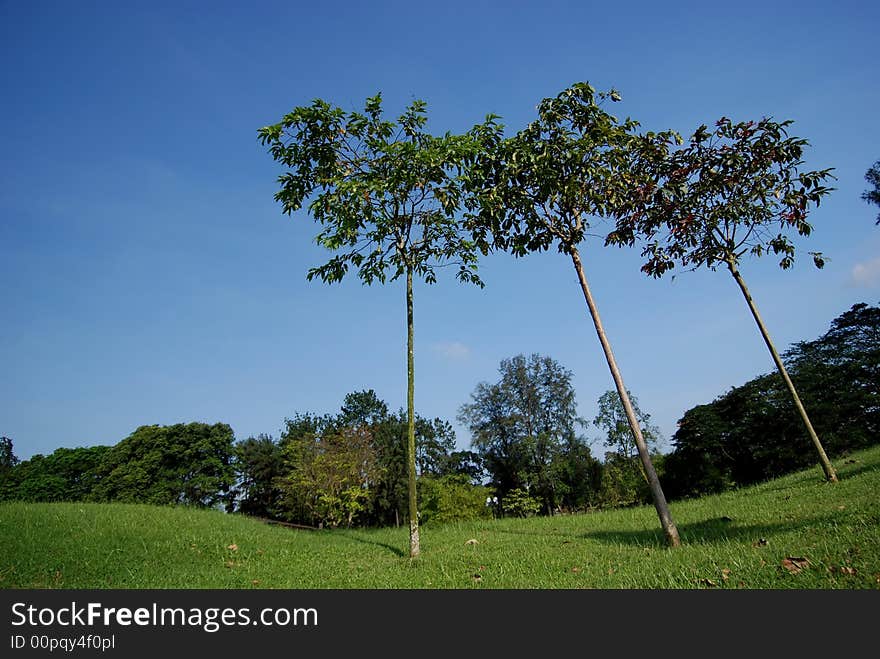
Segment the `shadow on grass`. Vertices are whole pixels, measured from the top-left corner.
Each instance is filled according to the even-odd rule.
[[[838,475],[841,480],[858,476],[864,473],[880,471],[880,465],[861,463],[860,461],[855,463],[848,463],[835,467],[837,467]]]
[[[765,544],[775,535],[792,531],[796,531],[830,522],[834,516],[804,518],[797,520],[758,524],[738,524],[735,519],[727,517],[717,517],[697,522],[676,524],[683,544],[716,543],[733,541],[754,543],[757,547]],[[619,530],[595,531],[582,534],[578,537],[614,544],[627,544],[640,547],[651,546],[667,546],[662,532],[659,528],[628,531]]]
[[[761,483],[756,486],[760,491],[767,492],[777,492],[803,488],[804,486],[823,485],[833,486],[833,484],[828,482],[821,471],[818,471],[814,478],[799,480],[789,483],[775,483],[772,481]],[[860,462],[847,461],[835,466],[838,476],[841,481],[857,477],[865,473],[877,472],[880,468],[874,464],[867,464]]]
[[[337,529],[333,531],[334,535],[338,535],[362,543],[381,547],[388,550],[397,556],[403,558],[405,555],[404,551],[397,547],[390,544],[362,537],[353,531]]]
[[[733,541],[751,543],[761,547],[778,534],[792,531],[796,531],[830,522],[835,516],[810,517],[792,521],[783,521],[760,524],[739,524],[735,519],[725,516],[720,516],[696,522],[680,523],[676,524],[683,544],[694,544],[717,543]],[[666,542],[660,526],[656,529],[626,530],[600,530],[583,533],[564,533],[557,530],[535,531],[500,529],[496,532],[517,535],[527,535],[596,540],[608,544],[622,544],[640,547],[666,547]]]

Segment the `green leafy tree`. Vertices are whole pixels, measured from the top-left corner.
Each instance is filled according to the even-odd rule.
[[[699,495],[720,491],[736,485],[747,485],[807,467],[812,461],[811,454],[803,452],[792,439],[803,434],[803,425],[781,377],[775,373],[759,376],[724,393],[711,402],[689,409],[680,420],[672,441],[675,449],[666,459],[666,474],[673,496]],[[876,444],[880,433],[880,307],[857,304],[836,318],[827,332],[816,340],[797,342],[782,354],[788,370],[806,404],[818,411],[816,431],[821,433],[829,449],[839,455]]]
[[[242,513],[253,516],[274,518],[278,513],[278,505],[281,493],[276,481],[284,474],[283,453],[280,444],[269,435],[261,434],[257,437],[250,437],[235,444],[234,451],[234,466],[238,479],[236,490],[238,499],[237,508]]]
[[[0,438],[0,471],[4,471],[13,468],[20,460],[15,456],[13,442],[11,438],[4,436]]]
[[[880,206],[880,159],[873,164],[865,174],[865,179],[872,188],[865,191],[862,195],[862,199],[871,204]],[[880,213],[878,213],[876,224],[880,225]]]
[[[836,454],[869,446],[880,439],[880,308],[859,302],[833,320],[828,331],[816,340],[797,342],[783,353],[783,358],[807,404],[818,413],[819,431]]]
[[[471,431],[473,448],[482,460],[491,477],[492,486],[502,501],[515,489],[528,489],[532,497],[538,500],[546,513],[553,513],[559,501],[556,467],[562,447],[574,437],[576,428],[582,421],[577,414],[575,394],[571,382],[573,374],[550,357],[533,354],[528,357],[520,355],[502,361],[499,368],[500,378],[497,383],[479,383],[471,395],[471,401],[460,408],[459,419]]]
[[[491,518],[493,512],[486,504],[486,499],[492,493],[490,488],[472,484],[466,474],[437,476],[429,475],[419,478],[421,508],[421,522],[425,524],[434,523],[438,524]]]
[[[605,447],[612,450],[605,453],[601,485],[601,498],[603,504],[612,506],[629,505],[650,501],[650,493],[645,486],[649,482],[638,456],[638,449],[629,426],[627,416],[617,392],[608,390],[597,400],[598,412],[592,423],[606,433],[603,439]],[[631,392],[627,392],[640,427],[642,436],[654,461],[659,453],[660,433],[658,428],[650,422],[650,414],[643,412],[640,408],[637,399]]]
[[[48,455],[37,454],[30,459],[16,464],[8,473],[4,484],[0,490],[0,495],[3,499],[39,502],[83,501],[89,498],[98,482],[97,468],[110,448],[106,446],[94,447],[60,448]]]
[[[638,458],[638,448],[633,439],[625,412],[619,397],[615,391],[608,390],[597,400],[598,412],[592,423],[597,427],[605,431],[604,445],[613,450],[625,458]],[[650,414],[644,412],[640,409],[637,398],[628,391],[629,398],[631,402],[641,429],[641,433],[651,453],[659,452],[660,430],[654,425],[650,423]]]
[[[583,511],[591,508],[598,504],[603,464],[592,455],[590,447],[583,438],[570,436],[563,444],[554,464],[554,478],[556,482],[560,508],[569,511]]]
[[[337,421],[343,425],[360,425],[376,427],[387,421],[389,417],[388,405],[380,399],[374,390],[370,389],[348,393],[345,397]]]
[[[186,424],[142,426],[107,452],[96,469],[98,481],[92,493],[92,498],[98,501],[140,502],[161,505],[179,504],[206,507],[231,504],[235,476],[233,464],[233,432],[229,425],[221,423],[209,424],[194,422]]]
[[[830,170],[802,171],[805,140],[787,135],[791,121],[776,122],[770,119],[736,123],[722,117],[712,130],[700,125],[685,147],[667,152],[663,149],[645,149],[643,162],[651,180],[639,186],[631,197],[628,212],[608,238],[609,243],[632,244],[641,237],[648,242],[642,254],[648,258],[641,270],[658,278],[678,264],[688,269],[726,267],[738,285],[815,448],[827,480],[834,482],[838,478],[741,274],[739,265],[744,256],[781,255],[780,266],[785,270],[793,265],[796,249],[789,235],[809,236],[813,228],[807,220],[808,211],[832,190],[823,183],[833,177]],[[811,252],[815,266],[822,268],[825,260],[821,253]]]
[[[538,513],[541,507],[541,501],[530,495],[529,488],[515,488],[507,493],[501,504],[503,510],[506,514],[517,517],[529,517]]]
[[[475,484],[481,483],[485,474],[485,469],[481,458],[479,454],[473,451],[462,450],[460,451],[451,451],[448,456],[444,459],[444,464],[440,472],[441,475],[462,475],[468,477],[469,481]]]
[[[11,493],[13,488],[11,481],[14,467],[19,463],[19,459],[15,456],[14,451],[13,442],[11,438],[4,436],[0,438],[0,500],[4,500],[8,497],[7,492]]]
[[[600,499],[604,505],[615,506],[626,506],[650,501],[650,492],[647,488],[648,480],[638,456],[638,447],[633,439],[626,413],[616,391],[606,391],[598,400],[598,411],[592,425],[605,431],[603,442],[606,448],[612,449],[605,453],[600,490]],[[641,410],[638,399],[627,391],[653,463],[658,458],[660,441],[660,429],[651,423],[651,415]]]
[[[314,437],[312,441],[299,441],[288,444],[286,449],[291,470],[281,480],[283,490],[294,493],[297,504],[302,503],[310,515],[313,523],[335,527],[341,525],[352,526],[358,516],[367,511],[370,497],[370,491],[380,474],[369,429],[363,425],[329,431]]]
[[[622,507],[643,504],[650,500],[650,493],[647,489],[645,480],[638,467],[631,458],[626,457],[616,452],[606,452],[601,474],[599,492],[599,504],[604,507]]]
[[[294,109],[278,123],[259,129],[259,138],[275,160],[288,169],[279,179],[280,189],[275,196],[287,215],[299,210],[309,199],[308,212],[322,227],[315,241],[336,254],[328,263],[310,270],[307,276],[329,283],[341,281],[351,266],[357,269],[359,278],[367,284],[406,277],[408,447],[407,451],[410,557],[416,557],[420,550],[417,509],[414,386],[413,278],[418,277],[431,284],[436,281],[438,267],[457,264],[459,280],[483,285],[476,272],[477,251],[460,230],[456,215],[460,208],[463,193],[458,174],[481,147],[481,134],[496,130],[493,118],[467,135],[434,136],[425,132],[426,104],[415,100],[396,121],[383,120],[381,94],[367,99],[363,112],[346,112],[321,100]]]
[[[616,91],[597,93],[588,83],[576,83],[555,97],[543,99],[538,108],[538,118],[514,136],[493,144],[469,171],[469,184],[476,192],[471,224],[476,240],[484,250],[501,249],[518,256],[555,247],[571,259],[604,354],[623,405],[651,487],[655,507],[668,542],[672,546],[680,545],[680,539],[647,448],[585,274],[579,248],[595,218],[618,217],[639,182],[639,170],[631,168],[636,122],[628,120],[621,123],[600,106],[606,101],[617,101],[621,98]],[[664,144],[669,134],[648,135],[641,139],[650,145]]]

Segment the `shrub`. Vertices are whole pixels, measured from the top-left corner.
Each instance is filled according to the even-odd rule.
[[[473,485],[466,475],[448,475],[443,477],[423,476],[418,481],[420,493],[420,522],[424,524],[472,520],[492,517],[491,508],[486,506],[486,498],[491,495],[491,490],[484,486]]]
[[[521,517],[528,517],[537,513],[541,509],[541,504],[539,500],[530,496],[527,490],[521,488],[517,488],[508,492],[502,501],[502,509],[506,514]]]

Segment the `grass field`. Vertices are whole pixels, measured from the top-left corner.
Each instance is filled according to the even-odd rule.
[[[880,451],[879,447],[837,461],[841,483],[826,484],[818,467],[757,486],[671,505],[685,546],[675,550],[665,549],[654,508],[646,507],[547,518],[507,519],[422,528],[422,556],[414,562],[408,558],[406,529],[307,531],[272,526],[240,516],[192,509],[113,504],[0,504],[0,588],[212,588],[399,589],[533,588],[548,589],[599,588],[623,589],[722,588],[773,589],[880,589]]]

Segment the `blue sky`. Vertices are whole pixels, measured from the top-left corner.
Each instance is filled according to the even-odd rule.
[[[240,439],[263,431],[277,435],[284,418],[298,411],[334,412],[349,391],[372,388],[395,409],[405,404],[405,324],[403,283],[365,288],[355,279],[333,286],[306,282],[305,272],[328,256],[311,242],[317,230],[306,214],[286,218],[272,199],[280,171],[256,140],[257,129],[318,96],[351,110],[380,90],[390,113],[398,113],[412,98],[426,99],[433,131],[463,131],[492,112],[513,132],[533,118],[537,102],[579,80],[622,92],[618,113],[637,118],[645,129],[675,129],[685,134],[724,115],[740,121],[765,116],[794,119],[793,133],[809,140],[807,167],[835,167],[837,189],[812,216],[815,232],[801,247],[824,251],[831,259],[822,272],[802,258],[791,271],[780,271],[771,259],[744,263],[743,273],[779,346],[821,335],[834,317],[855,303],[880,301],[880,229],[873,224],[878,210],[861,201],[865,172],[880,155],[876,119],[880,90],[875,68],[880,5],[865,2],[617,3],[566,2],[174,3],[0,1],[0,368],[0,434],[11,437],[21,458],[66,447],[116,443],[144,423],[228,422]],[[521,353],[546,353],[573,371],[581,415],[593,418],[597,399],[612,384],[569,260],[552,253],[516,260],[499,254],[482,260],[483,291],[448,280],[416,287],[416,407],[421,414],[453,420],[478,382],[496,380],[499,360]],[[668,439],[683,412],[773,367],[734,282],[726,273],[701,272],[655,281],[638,272],[638,255],[585,242],[585,267],[628,386]],[[468,433],[456,423],[459,445],[468,446]]]

